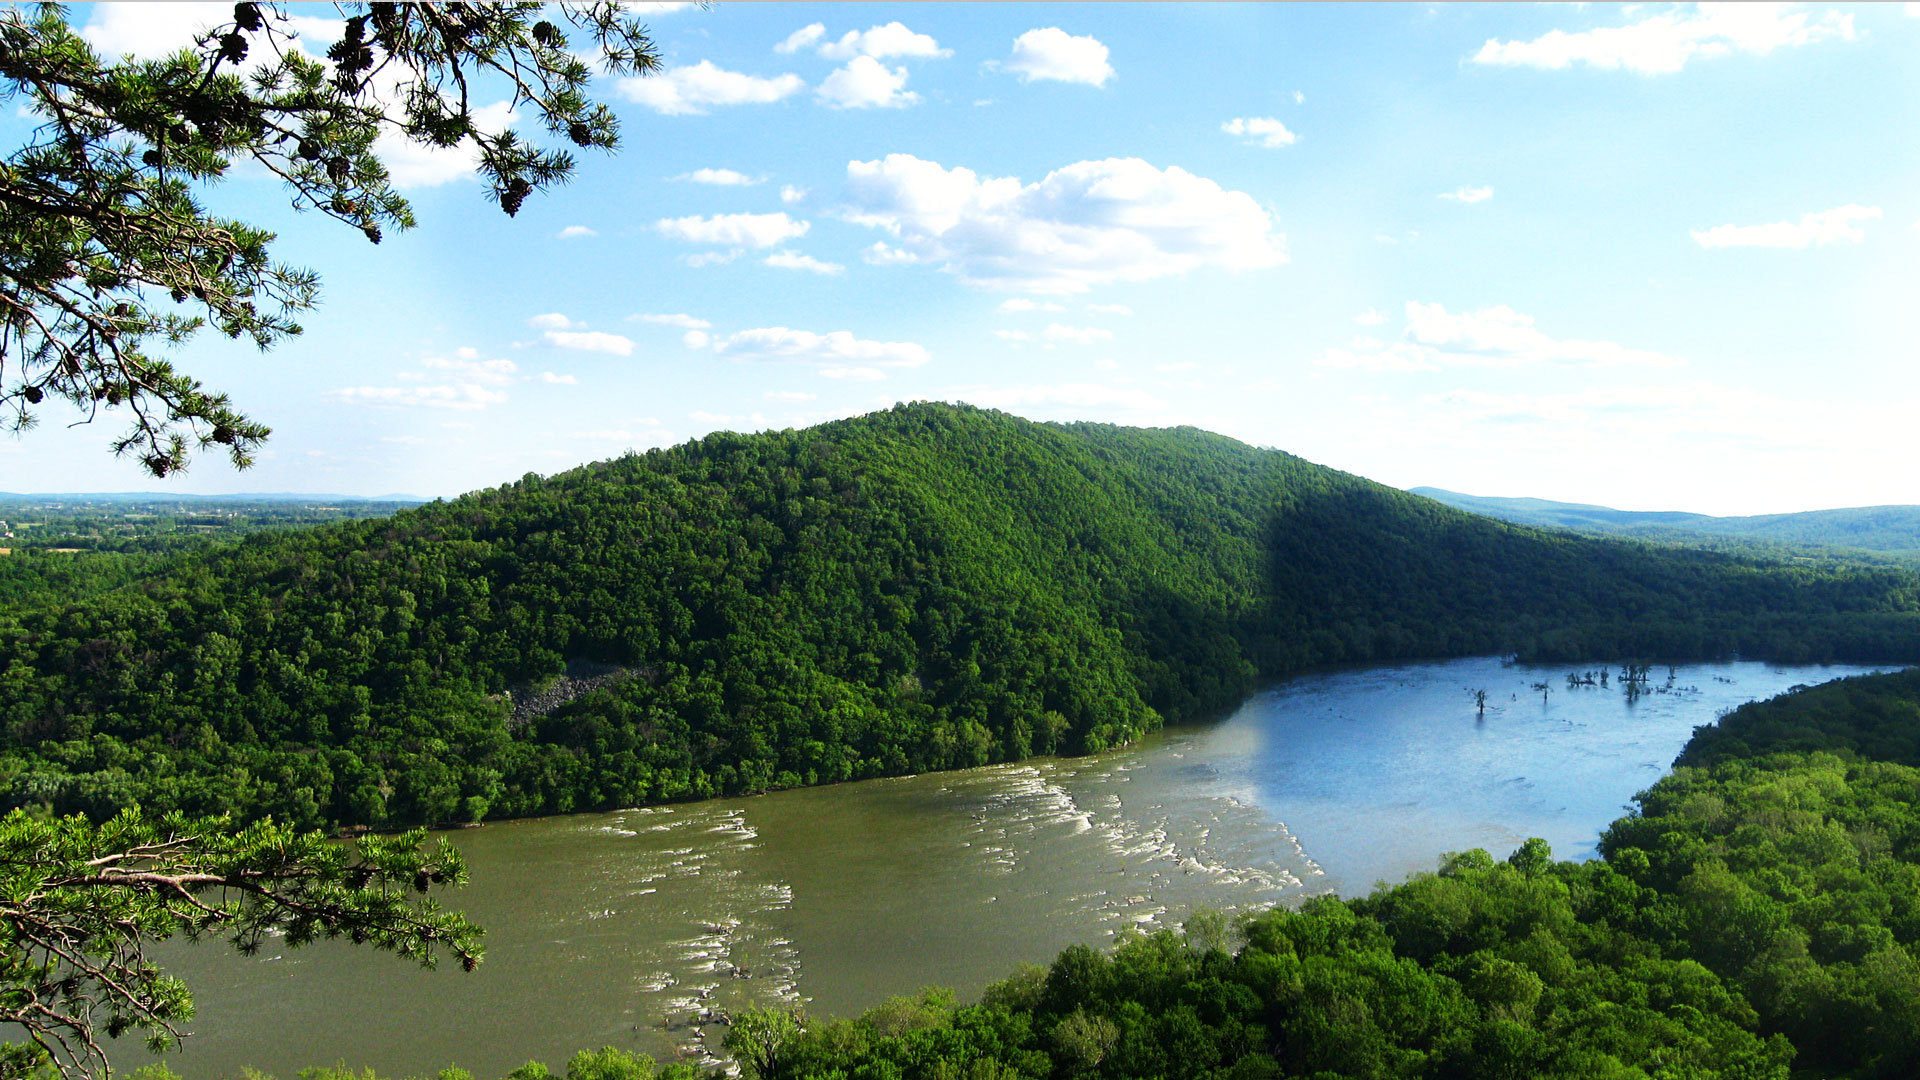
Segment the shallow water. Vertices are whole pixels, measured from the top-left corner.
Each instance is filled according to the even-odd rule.
[[[804,1004],[813,1015],[844,1015],[925,985],[953,986],[969,997],[1022,962],[1044,962],[1069,943],[1105,940],[1121,928],[1175,926],[1196,906],[1233,909],[1294,902],[1332,889],[1348,895],[1432,866],[1440,853],[1479,846],[1503,856],[1529,835],[1547,838],[1561,858],[1590,857],[1598,831],[1664,772],[1695,726],[1744,701],[1870,669],[1732,663],[1657,670],[1653,691],[1630,703],[1618,688],[1566,687],[1567,666],[1534,668],[1476,659],[1356,669],[1305,676],[1251,697],[1223,721],[1167,731],[1122,751],[693,804],[507,823],[451,834],[468,860],[474,884],[450,899],[488,929],[488,958],[476,973],[422,972],[368,951],[329,943],[246,959],[212,946],[170,947],[165,960],[194,989],[201,1016],[172,1066],[189,1078],[234,1076],[247,1064],[289,1079],[301,1067],[341,1062],[406,1076],[458,1063],[486,1080],[534,1057],[557,1067],[575,1050],[603,1045],[699,1057],[718,1049],[724,1026],[700,1018],[754,1003]],[[1471,689],[1489,690],[1487,714],[1476,718]],[[149,1060],[131,1045],[118,1055],[122,1066]]]

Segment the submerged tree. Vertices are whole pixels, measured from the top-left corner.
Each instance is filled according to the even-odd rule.
[[[0,11],[0,93],[40,121],[30,141],[0,162],[0,414],[16,433],[34,426],[47,399],[62,399],[88,416],[123,408],[133,424],[114,447],[162,477],[186,467],[192,450],[222,450],[243,469],[270,431],[172,364],[165,355],[206,327],[265,349],[302,331],[294,317],[317,303],[315,273],[271,260],[268,231],[208,212],[199,197],[237,161],[250,160],[286,181],[295,207],[328,215],[379,242],[385,231],[412,227],[414,216],[378,157],[375,139],[387,133],[430,148],[470,147],[494,203],[511,216],[531,193],[566,181],[576,168],[569,147],[613,150],[619,127],[609,107],[588,98],[591,69],[546,12],[553,10],[590,41],[602,68],[617,75],[656,71],[658,55],[641,25],[614,3],[342,3],[343,35],[319,56],[308,53],[289,13],[271,4],[236,3],[231,22],[208,30],[193,47],[159,60],[103,60],[72,28],[59,4],[11,5]],[[531,110],[558,147],[540,147],[512,130],[486,131],[475,116],[482,93]]]
[[[235,832],[222,819],[150,818],[131,810],[97,826],[79,816],[45,821],[16,809],[0,822],[0,1021],[18,1041],[0,1043],[0,1078],[39,1076],[51,1071],[74,1078],[109,1074],[102,1038],[137,1033],[156,1051],[174,1045],[194,1009],[183,982],[166,974],[147,956],[150,945],[178,934],[191,939],[222,939],[249,955],[275,935],[294,948],[322,938],[345,938],[432,968],[444,955],[471,970],[481,960],[480,930],[458,913],[441,909],[431,895],[438,888],[464,884],[466,872],[457,852],[444,842],[423,849],[424,830],[342,844],[265,820]]]

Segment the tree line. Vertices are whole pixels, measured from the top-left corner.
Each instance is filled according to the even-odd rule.
[[[323,827],[391,827],[635,805],[1099,750],[1231,703],[1260,681],[1321,664],[1511,652],[1529,659],[1756,656],[1785,660],[1920,660],[1920,575],[1872,568],[1818,568],[1553,534],[1480,518],[1296,458],[1199,431],[1040,424],[965,406],[918,404],[800,431],[714,436],[370,519],[259,534],[161,558],[136,574],[114,565],[92,589],[83,563],[0,612],[0,798],[6,805],[104,819],[129,806]],[[550,692],[571,664],[615,673],[576,697]]]

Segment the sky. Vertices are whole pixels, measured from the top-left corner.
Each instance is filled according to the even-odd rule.
[[[324,295],[303,336],[264,353],[220,339],[195,340],[175,360],[275,431],[256,467],[241,473],[210,454],[165,482],[108,453],[117,418],[74,427],[56,410],[22,438],[0,437],[0,490],[450,495],[711,433],[801,427],[915,400],[964,401],[1040,420],[1198,426],[1391,484],[1726,515],[1920,501],[1920,5],[714,5],[639,5],[666,64],[659,76],[594,82],[623,123],[621,151],[583,156],[576,179],[507,217],[486,200],[463,155],[392,145],[387,160],[421,224],[376,246],[337,222],[292,211],[278,181],[243,167],[204,193],[210,208],[274,228],[277,257],[319,271]],[[230,4],[74,5],[70,17],[102,53],[150,55],[182,45]],[[316,54],[331,42],[328,6],[292,5]],[[17,147],[33,121],[9,109],[0,136]],[[504,101],[482,119],[512,122]]]

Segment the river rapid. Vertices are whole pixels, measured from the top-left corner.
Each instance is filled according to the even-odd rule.
[[[574,1050],[605,1045],[699,1059],[719,1050],[723,1014],[751,1004],[803,1005],[812,1016],[843,1016],[927,985],[952,986],[966,999],[1022,963],[1044,963],[1069,943],[1106,941],[1125,928],[1176,927],[1193,908],[1253,909],[1333,891],[1351,895],[1432,867],[1441,853],[1479,846],[1504,856],[1529,835],[1547,838],[1560,858],[1591,858],[1598,833],[1667,768],[1694,729],[1740,703],[1875,668],[1734,663],[1656,668],[1648,692],[1631,701],[1618,685],[1569,687],[1568,671],[1598,671],[1604,664],[1535,667],[1472,659],[1345,670],[1303,676],[1256,694],[1219,722],[1173,728],[1117,752],[697,803],[496,824],[450,835],[467,859],[474,884],[448,898],[487,929],[487,959],[477,972],[421,971],[369,951],[331,942],[244,958],[218,946],[169,945],[160,959],[189,983],[200,1008],[185,1047],[167,1062],[190,1080],[236,1076],[247,1065],[289,1080],[303,1066],[341,1063],[403,1077],[458,1064],[489,1080],[532,1058],[559,1067]],[[152,1060],[128,1045],[115,1054],[121,1067]],[[1476,715],[1471,690],[1488,690],[1486,714]]]

